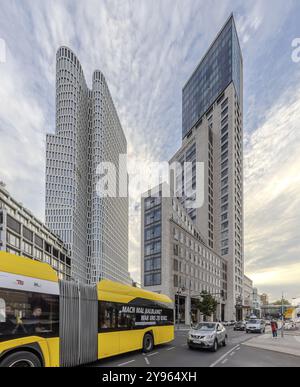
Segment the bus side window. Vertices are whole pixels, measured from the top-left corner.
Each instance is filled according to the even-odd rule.
[[[113,303],[107,302],[103,301],[105,302],[101,302],[100,307],[100,328],[105,330],[106,329],[112,329],[116,328],[116,312],[115,307]]]
[[[0,299],[0,323],[5,323],[6,321],[6,305],[4,299]]]

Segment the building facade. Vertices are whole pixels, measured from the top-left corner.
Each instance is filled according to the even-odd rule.
[[[155,292],[167,294],[175,302],[176,310],[176,320],[188,325],[192,322],[200,321],[201,317],[197,307],[197,302],[201,297],[201,292],[207,292],[213,295],[218,302],[218,307],[214,319],[225,320],[225,307],[227,296],[227,262],[208,247],[206,242],[199,232],[185,209],[177,198],[162,197],[162,190],[157,190],[158,196],[151,196],[151,191],[144,194],[142,199],[141,214],[142,233],[141,238],[141,249],[142,287]]]
[[[258,293],[258,289],[257,288],[253,288],[253,306],[252,311],[253,315],[254,315],[259,318],[261,317],[261,302],[260,297]]]
[[[170,160],[170,166],[177,165],[171,177],[171,184],[174,188],[176,195],[189,214],[194,224],[207,241],[209,247],[227,261],[228,280],[226,320],[241,320],[243,311],[244,249],[243,161],[243,61],[233,16],[231,16],[214,41],[198,66],[184,87],[182,95],[182,146]],[[200,163],[204,166],[203,181],[199,181],[196,174],[196,163]],[[191,163],[192,169],[188,179],[182,165],[187,162]],[[202,205],[197,206],[197,195],[205,198]]]
[[[119,166],[119,156],[127,154],[127,142],[106,82],[101,71],[94,71],[91,90],[87,86],[82,68],[75,54],[68,47],[62,47],[57,51],[56,62],[56,134],[47,134],[46,144],[46,225],[65,242],[71,252],[72,262],[72,276],[82,282],[93,284],[101,279],[106,278],[125,283],[130,283],[128,268],[128,197],[127,192],[120,195],[119,178],[122,178]],[[108,179],[104,185],[112,185],[115,190],[115,197],[105,197],[98,192],[105,172],[101,166],[103,162],[113,164],[115,168],[115,182]]]
[[[244,289],[243,293],[244,295],[244,300],[243,304],[244,308],[244,319],[250,317],[251,313],[252,315],[253,305],[253,282],[250,278],[245,275],[244,274],[244,279],[243,283]]]
[[[71,263],[70,254],[62,240],[53,233],[27,209],[13,198],[5,188],[4,184],[0,184],[0,251],[4,251],[49,264],[53,267],[60,279],[71,280]]]
[[[260,295],[260,299],[262,307],[263,306],[265,306],[269,304],[269,298],[268,294],[264,293]]]

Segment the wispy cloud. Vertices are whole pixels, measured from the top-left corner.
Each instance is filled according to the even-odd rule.
[[[246,222],[245,226],[246,256],[247,269],[253,277],[257,279],[262,287],[268,287],[272,283],[278,285],[278,289],[289,281],[290,285],[294,284],[295,292],[300,292],[300,277],[296,275],[300,269],[299,257],[300,251],[299,221],[300,217],[300,155],[299,151],[300,139],[300,97],[299,88],[300,84],[298,81],[297,88],[293,87],[285,92],[280,100],[267,112],[265,123],[248,137],[245,159],[245,175]]]

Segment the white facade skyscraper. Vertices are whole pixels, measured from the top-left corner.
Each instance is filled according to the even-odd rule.
[[[97,188],[101,178],[99,164],[103,162],[113,163],[116,169],[116,193],[119,194],[119,156],[127,154],[127,142],[108,88],[104,77],[100,71],[94,71],[91,91],[87,86],[80,63],[72,51],[66,47],[61,47],[57,52],[56,61],[56,133],[47,135],[46,166],[46,225],[65,242],[71,251],[72,261],[72,277],[86,283],[94,283],[103,278],[113,279],[119,282],[130,283],[128,268],[128,197],[102,197],[98,195]]]

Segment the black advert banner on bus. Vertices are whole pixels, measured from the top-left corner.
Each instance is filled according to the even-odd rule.
[[[136,306],[122,305],[119,311],[119,316],[126,315],[131,315],[133,318],[135,327],[141,327],[157,325],[168,325],[172,324],[173,318],[173,310],[171,309],[156,307],[148,307]]]

